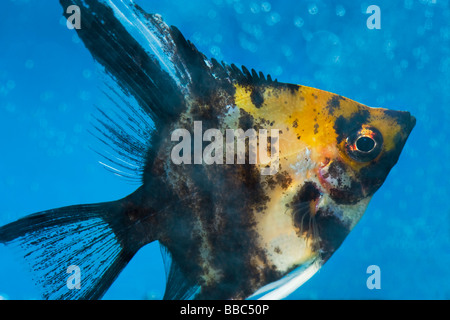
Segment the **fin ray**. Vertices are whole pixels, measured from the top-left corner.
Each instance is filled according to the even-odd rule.
[[[163,299],[166,300],[179,300],[192,299],[199,290],[199,286],[195,284],[190,283],[188,279],[183,274],[176,262],[172,260],[171,255],[169,251],[165,246],[161,244],[161,251],[163,258],[166,274],[166,288]]]
[[[100,299],[138,249],[129,245],[125,246],[124,238],[128,231],[106,217],[116,210],[113,202],[104,204],[79,205],[50,210],[30,215],[0,228],[0,242],[12,247],[21,252],[33,273],[33,278],[45,299]],[[67,268],[72,265],[78,266],[81,270],[80,289],[70,289],[67,285],[68,276]]]
[[[253,68],[251,72],[244,66],[240,69],[233,64],[218,63],[215,59],[208,60],[190,41],[186,40],[180,31],[174,26],[169,27],[158,14],[148,14],[131,0],[59,0],[64,8],[75,4],[81,9],[82,27],[76,30],[80,38],[93,57],[103,68],[105,73],[115,83],[109,87],[120,99],[111,99],[119,113],[118,117],[101,113],[98,125],[104,136],[111,139],[103,139],[119,157],[126,157],[141,169],[129,168],[125,176],[139,179],[146,163],[152,163],[152,147],[158,140],[158,133],[164,132],[163,128],[177,120],[181,113],[186,110],[192,101],[217,94],[216,88],[230,87],[231,83],[258,84],[271,82],[270,75],[266,79],[262,73],[257,73]],[[110,167],[118,165],[112,161]],[[64,13],[67,19],[70,14]]]
[[[246,299],[253,300],[257,299],[260,300],[278,300],[282,299],[286,297],[293,292],[311,278],[320,268],[323,263],[320,259],[316,260],[313,259],[298,267],[282,278],[274,282],[270,283],[256,291],[256,292]]]

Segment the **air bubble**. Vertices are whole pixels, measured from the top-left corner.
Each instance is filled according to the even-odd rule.
[[[299,28],[301,28],[304,24],[304,20],[300,17],[296,17],[294,20],[294,25]]]
[[[211,19],[215,19],[217,16],[217,12],[214,10],[212,9],[208,11],[208,17]]]
[[[33,60],[29,59],[25,62],[25,66],[27,69],[31,69],[34,68],[35,63],[34,62]]]
[[[223,56],[221,50],[219,46],[212,46],[210,49],[211,54],[218,60],[222,60],[223,58]]]
[[[413,5],[413,0],[405,0],[404,3],[404,8],[407,9],[412,9]]]
[[[91,78],[92,74],[92,71],[88,69],[83,70],[83,74],[82,72],[84,78],[87,79]]]
[[[317,14],[319,10],[317,5],[314,3],[308,5],[308,10],[309,14],[314,15],[316,15]]]
[[[15,81],[11,80],[8,80],[6,84],[6,88],[9,90],[13,90],[16,86],[16,85]]]
[[[308,56],[311,61],[320,65],[332,65],[337,63],[340,61],[340,57],[342,50],[342,45],[338,36],[328,31],[320,31],[313,33],[310,39],[307,44],[307,52]]]
[[[221,43],[223,39],[223,36],[221,34],[217,34],[213,37],[213,41],[217,43]]]
[[[91,95],[89,91],[84,90],[79,93],[79,98],[84,101],[87,101],[91,99]]]
[[[234,10],[237,12],[235,13],[242,14],[245,12],[245,9],[242,3],[238,2],[239,3],[235,3],[234,8]]]
[[[336,15],[341,17],[345,15],[346,11],[344,7],[341,5],[337,5],[336,8]]]
[[[263,2],[261,5],[261,9],[265,12],[270,12],[271,8],[271,4],[268,2]]]
[[[16,107],[15,105],[11,103],[7,103],[5,107],[8,112],[13,113],[16,111]]]
[[[288,46],[287,45],[283,45],[281,48],[281,49],[283,53],[286,57],[289,57],[293,55],[292,49]]]
[[[280,66],[276,66],[272,73],[272,75],[276,76],[280,76],[283,72],[283,68]]]
[[[44,102],[49,101],[54,97],[54,93],[51,91],[47,90],[47,91],[42,92],[40,96],[40,100]]]
[[[257,3],[253,2],[250,5],[250,11],[255,14],[258,14],[260,11],[261,10],[259,5]]]
[[[80,44],[81,42],[81,41],[77,34],[74,34],[72,37],[72,42],[76,44]]]
[[[271,13],[269,17],[268,17],[266,21],[267,25],[272,26],[279,22],[281,19],[281,17],[279,13],[274,12],[272,13]]]

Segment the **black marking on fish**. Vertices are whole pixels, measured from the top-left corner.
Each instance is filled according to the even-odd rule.
[[[328,260],[331,255],[337,250],[344,240],[350,231],[349,227],[344,224],[335,214],[330,208],[324,208],[317,211],[315,218],[320,239],[319,245],[320,247],[321,257],[324,261]]]
[[[327,173],[323,178],[327,178],[329,177],[337,182],[337,186],[330,189],[330,197],[338,204],[344,204],[346,205],[355,204],[360,201],[364,197],[363,190],[361,184],[358,179],[352,179],[351,175],[348,174],[350,170],[346,164],[341,161],[334,161],[329,165]],[[344,184],[342,180],[345,174],[345,179],[350,179],[350,186]]]
[[[255,124],[255,120],[253,116],[249,113],[246,111],[242,109],[240,109],[239,126],[239,128],[243,129],[245,131],[249,129],[254,128]]]
[[[318,234],[316,234],[316,222],[314,213],[312,211],[311,205],[318,200],[321,195],[320,191],[315,183],[308,180],[302,187],[293,199],[292,202],[289,206],[292,210],[293,219],[294,225],[298,230],[299,237],[305,235],[313,241],[312,249],[314,250],[318,249],[316,239],[317,241]]]
[[[264,102],[264,89],[263,87],[255,86],[252,91],[251,95],[250,96],[252,103],[254,104],[256,108],[261,108]]]
[[[382,152],[379,157],[372,161],[362,168],[356,174],[355,180],[353,181],[349,192],[340,190],[332,190],[330,195],[338,203],[350,204],[355,203],[360,199],[364,197],[371,196],[381,187],[390,171],[397,162],[409,134],[415,125],[415,118],[411,116],[409,112],[405,112],[386,110],[385,114],[391,118],[395,119],[402,128],[393,139],[393,143],[395,147],[391,150]],[[338,143],[346,136],[345,131],[348,135],[355,130],[359,129],[361,125],[367,122],[369,117],[369,112],[360,111],[356,113],[347,121],[342,117],[338,118],[335,125],[335,131],[339,134]],[[354,126],[350,124],[354,122]],[[364,195],[362,192],[364,189]]]
[[[293,200],[293,203],[304,202],[308,202],[318,200],[319,196],[320,197],[321,193],[319,189],[315,183],[310,181],[306,181],[303,185],[302,187]]]
[[[330,114],[330,115],[334,115],[334,111],[337,109],[340,109],[341,106],[340,105],[341,100],[345,100],[346,99],[341,96],[337,95],[335,95],[327,101],[327,108]]]
[[[373,161],[368,165],[364,167],[360,170],[358,178],[365,190],[367,196],[373,195],[381,186],[384,182],[387,176],[392,168],[397,162],[404,145],[406,141],[403,137],[400,131],[394,138],[394,145],[397,147],[387,152],[386,151],[381,154],[380,157]],[[410,125],[409,123],[406,125]]]
[[[391,118],[395,119],[398,124],[403,128],[403,132],[407,134],[409,134],[415,125],[416,123],[416,119],[408,112],[390,110],[386,109],[385,111],[384,109],[384,114],[390,118]]]
[[[288,90],[289,90],[292,95],[293,95],[297,94],[300,89],[301,89],[301,86],[292,84],[284,84]],[[304,97],[301,97],[301,100],[304,100]]]
[[[281,172],[279,172],[275,175],[277,183],[280,184],[283,189],[287,189],[291,184],[293,180],[291,176],[285,171]]]
[[[274,175],[267,176],[266,178],[266,182],[268,186],[271,190],[274,190],[278,185],[282,187],[281,188],[285,190],[286,189],[290,186],[293,180],[292,178],[287,171],[281,171],[283,172],[278,172]]]
[[[227,72],[229,79],[243,86],[264,85],[264,84],[269,85],[276,86],[281,85],[283,86],[284,84],[279,83],[275,80],[273,80],[269,74],[266,76],[261,72],[257,73],[253,68],[251,72],[244,66],[240,69],[234,64],[230,64],[229,66],[224,64],[224,66]]]
[[[352,114],[352,117],[346,118],[342,115],[337,118],[334,127],[335,131],[337,134],[337,143],[339,144],[349,136],[349,134],[356,130],[360,129],[363,124],[367,122],[370,117],[370,111],[362,109]]]
[[[257,244],[258,237],[254,229],[255,224],[254,215],[265,210],[265,205],[269,199],[266,194],[260,180],[260,173],[255,166],[247,165],[240,166],[229,166],[215,170],[210,168],[207,172],[199,167],[198,173],[188,174],[195,179],[195,185],[199,186],[193,203],[181,210],[186,212],[182,214],[175,212],[163,222],[165,230],[169,230],[166,239],[162,240],[171,253],[178,266],[193,285],[198,282],[201,286],[201,290],[196,299],[223,299],[231,297],[243,298],[253,293],[255,283],[263,283],[275,280],[278,275],[274,267],[270,266],[264,252]],[[205,266],[220,278],[209,283],[202,280],[205,273]],[[202,255],[201,248],[206,244],[212,254]],[[265,265],[262,269],[256,267],[256,261]],[[178,233],[179,228],[184,228],[185,232]],[[180,218],[184,222],[179,225]]]

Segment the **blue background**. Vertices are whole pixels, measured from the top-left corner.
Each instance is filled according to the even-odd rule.
[[[365,215],[330,261],[308,282],[288,298],[293,299],[450,299],[450,211],[449,202],[450,139],[450,6],[448,0],[302,1],[213,0],[167,1],[136,0],[145,10],[162,14],[167,23],[177,26],[206,56],[269,73],[280,81],[301,84],[335,92],[370,106],[411,111],[418,121],[397,164],[371,202]],[[101,106],[104,97],[101,92],[102,81],[95,63],[73,30],[67,30],[58,0],[2,0],[0,9],[0,226],[13,221],[27,214],[67,205],[115,200],[132,192],[138,186],[111,174],[97,162],[102,159],[89,148],[97,143],[88,132],[96,104]],[[153,243],[139,252],[105,295],[105,299],[160,299],[164,293],[165,274],[157,243]],[[40,299],[20,258],[0,244],[0,296],[11,299]],[[381,8],[381,30],[368,30],[366,8],[373,3]],[[377,264],[381,271],[381,290],[368,290],[366,268]]]

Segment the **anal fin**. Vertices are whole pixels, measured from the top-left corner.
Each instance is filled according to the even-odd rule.
[[[161,245],[161,252],[162,254],[166,272],[166,288],[163,299],[166,300],[185,300],[194,298],[196,294],[200,288],[197,284],[191,283],[183,273],[180,268],[174,260],[173,262],[171,255],[169,251],[165,246]]]

